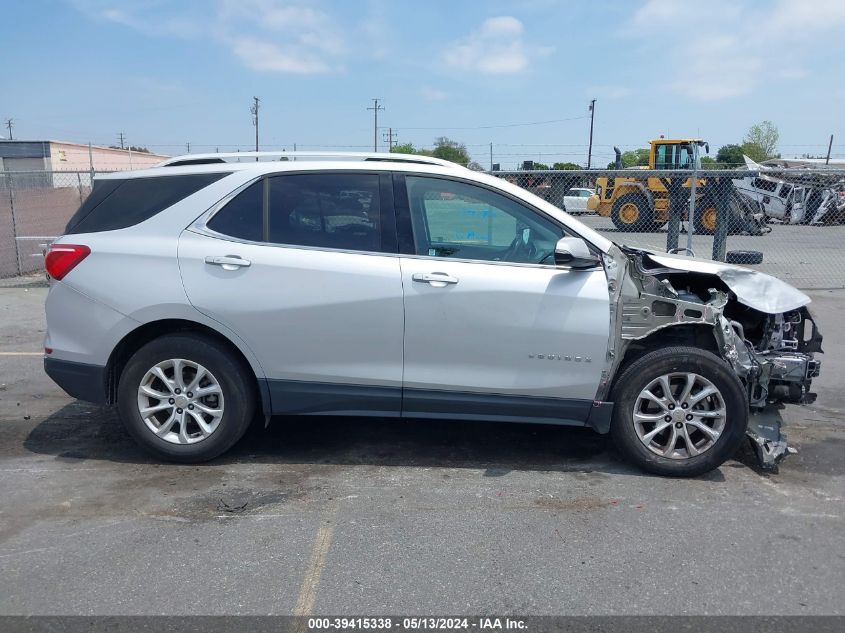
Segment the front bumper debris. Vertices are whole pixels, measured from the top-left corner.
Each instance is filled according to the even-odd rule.
[[[788,445],[786,435],[781,432],[783,420],[779,408],[772,404],[763,409],[754,411],[750,414],[746,433],[755,452],[761,469],[767,471],[776,471],[778,465],[787,455],[797,453],[796,449]]]

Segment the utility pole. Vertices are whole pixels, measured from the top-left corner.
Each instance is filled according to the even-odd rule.
[[[492,174],[493,170],[493,144],[494,143],[490,142],[490,171]]]
[[[8,129],[9,135],[9,140],[14,140],[12,131],[13,125],[13,119],[10,118],[6,120],[5,124]]]
[[[829,162],[831,153],[833,138],[833,134],[831,134],[830,137],[829,144],[826,157],[825,164],[829,166]]]
[[[253,97],[254,101],[250,111],[253,116],[253,124],[255,127],[255,151],[258,152],[259,150],[259,106],[260,99],[257,97]],[[258,158],[256,155],[256,162],[258,162]]]
[[[384,110],[384,106],[379,105],[379,98],[373,98],[374,105],[366,109],[374,111],[374,152],[378,152],[378,135],[378,113],[380,110]]]
[[[122,132],[119,133],[119,138],[120,148],[123,149],[124,149],[124,133]]]
[[[593,129],[595,109],[595,105],[596,99],[592,99],[589,106],[590,116],[591,121],[590,126],[589,142],[588,151],[587,169],[590,169],[591,165],[591,158],[593,138]]]
[[[384,135],[384,139],[388,144],[388,151],[392,151],[393,148],[397,143],[398,134],[394,133],[392,127],[389,127],[388,132]]]
[[[190,154],[191,152],[190,142],[186,142],[186,153]]]

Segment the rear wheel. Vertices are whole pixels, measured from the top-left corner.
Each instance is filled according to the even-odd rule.
[[[611,218],[615,226],[619,231],[628,232],[638,232],[647,231],[652,225],[652,213],[649,207],[647,199],[643,195],[636,193],[629,193],[621,196],[614,202],[611,212]]]
[[[255,408],[255,395],[250,375],[251,371],[235,354],[211,338],[195,334],[166,335],[145,345],[130,358],[121,375],[118,387],[118,406],[122,420],[130,434],[142,447],[162,459],[187,463],[206,461],[226,451],[240,439],[250,424]]]
[[[669,347],[650,352],[629,365],[617,379],[613,398],[615,403],[611,434],[615,444],[624,457],[644,470],[661,475],[685,477],[700,475],[718,467],[736,451],[744,437],[748,421],[748,406],[743,386],[727,364],[712,353],[694,347]]]

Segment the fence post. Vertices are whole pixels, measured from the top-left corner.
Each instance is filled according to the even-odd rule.
[[[12,224],[12,236],[15,248],[16,261],[17,265],[17,271],[18,275],[22,275],[22,263],[20,250],[17,238],[18,236],[17,232],[15,208],[14,197],[12,186],[12,179],[11,175],[7,170],[6,177],[9,194],[9,198]]]
[[[84,200],[83,195],[83,188],[81,180],[81,173],[77,171],[78,186],[78,190],[80,202],[80,206],[82,204]]]
[[[677,249],[678,247],[682,209],[684,205],[683,196],[683,180],[676,178],[663,178],[661,179],[669,194],[669,218],[667,228],[667,234],[666,251],[669,252]]]
[[[697,168],[694,164],[690,181],[690,194],[687,227],[687,255],[691,256],[693,252],[693,237],[695,229],[696,194],[697,184]]]
[[[713,178],[713,186],[716,187],[716,209],[717,213],[712,252],[712,259],[716,261],[725,261],[726,255],[727,238],[729,230],[730,216],[730,186],[722,186],[722,178],[717,179]],[[731,183],[730,178],[727,183]]]

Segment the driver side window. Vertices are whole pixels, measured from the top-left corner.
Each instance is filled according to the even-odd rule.
[[[416,254],[422,255],[489,261],[498,261],[520,263],[553,263],[553,254],[556,243],[563,235],[562,229],[534,211],[504,196],[479,186],[455,181],[428,177],[406,176]]]

